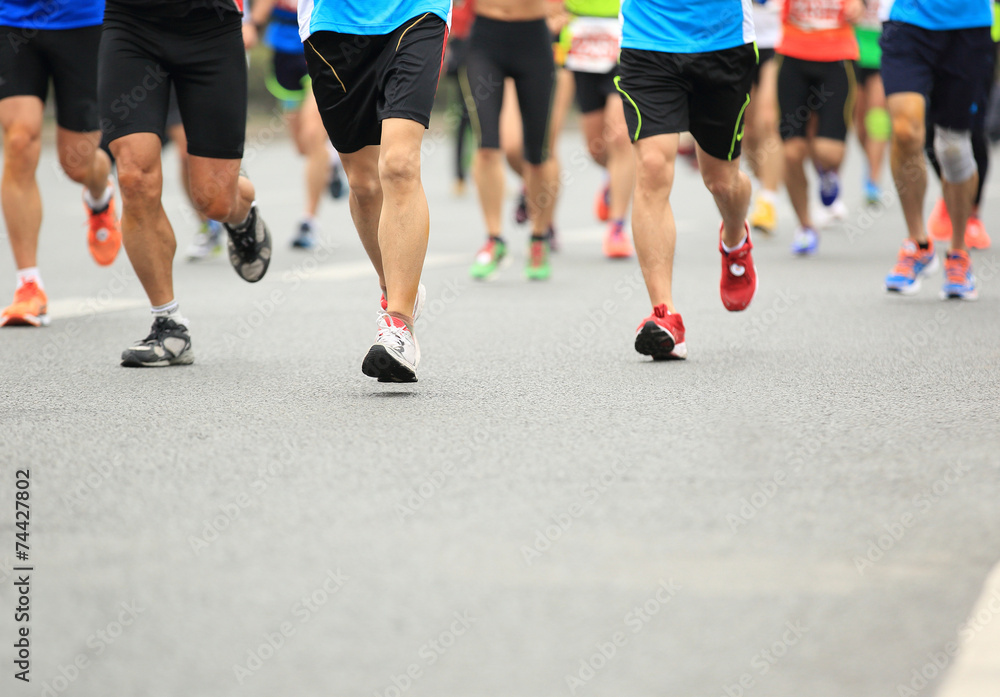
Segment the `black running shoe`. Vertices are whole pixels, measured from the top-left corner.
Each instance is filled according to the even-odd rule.
[[[154,321],[149,336],[126,349],[122,354],[121,365],[127,367],[160,367],[191,364],[194,360],[189,332],[186,326],[166,317],[157,317]]]
[[[259,281],[266,273],[271,255],[271,235],[268,228],[259,214],[255,204],[251,209],[248,223],[245,230],[238,230],[228,224],[224,224],[228,234],[228,251],[231,264],[241,278],[251,283]]]
[[[331,176],[329,182],[329,192],[332,198],[339,199],[345,194],[345,188],[339,165],[334,165],[331,169]]]

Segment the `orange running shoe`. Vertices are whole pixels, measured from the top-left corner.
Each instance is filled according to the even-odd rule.
[[[115,214],[115,202],[112,196],[106,209],[99,213],[94,213],[85,202],[85,208],[88,215],[88,244],[91,255],[100,266],[108,266],[114,262],[122,243],[122,237],[118,219]]]
[[[610,216],[609,205],[610,191],[609,184],[606,182],[598,191],[595,200],[595,217],[601,222],[607,222]]]
[[[609,224],[603,243],[603,252],[605,256],[612,259],[623,258],[630,258],[634,253],[634,249],[625,230],[621,222],[613,222]]]
[[[976,214],[969,217],[965,233],[965,245],[971,249],[985,250],[991,246],[991,239],[986,231],[982,222]]]
[[[13,303],[0,314],[0,326],[7,326],[28,325],[37,327],[49,325],[49,318],[47,314],[47,297],[44,291],[33,281],[27,281],[16,290]]]
[[[936,241],[949,241],[952,236],[952,225],[946,205],[943,198],[939,198],[928,219],[927,224],[928,233],[931,238]]]

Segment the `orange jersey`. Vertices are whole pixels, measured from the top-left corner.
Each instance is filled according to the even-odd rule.
[[[783,11],[783,36],[776,49],[777,53],[804,60],[823,62],[859,59],[859,49],[852,26],[843,19],[844,0],[785,0]]]

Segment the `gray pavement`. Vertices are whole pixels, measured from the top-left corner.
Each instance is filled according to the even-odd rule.
[[[472,284],[466,268],[483,235],[474,195],[451,197],[450,146],[440,132],[429,133],[424,177],[432,214],[427,317],[417,326],[424,356],[417,385],[379,385],[360,374],[360,362],[373,336],[378,289],[343,202],[323,202],[323,247],[308,254],[287,249],[300,208],[300,165],[287,141],[262,128],[252,134],[248,168],[278,245],[270,272],[259,285],[243,284],[223,257],[201,264],[175,263],[177,297],[191,324],[197,361],[190,367],[141,371],[118,367],[118,355],[151,323],[144,297],[123,253],[111,269],[96,268],[87,254],[78,189],[55,172],[53,150],[43,153],[42,269],[56,319],[48,329],[0,331],[0,561],[1,695],[176,695],[495,696],[872,697],[934,694],[953,658],[950,643],[980,630],[964,623],[1000,553],[998,386],[1000,348],[1000,254],[975,253],[982,299],[965,305],[938,301],[939,275],[913,298],[888,297],[880,289],[904,231],[897,205],[864,214],[859,203],[860,161],[854,150],[846,171],[850,224],[824,233],[817,258],[791,258],[792,211],[782,196],[780,233],[755,239],[761,291],[747,313],[727,314],[718,298],[717,214],[697,175],[680,163],[674,197],[679,227],[675,298],[688,328],[689,361],[654,365],[632,351],[633,330],[650,309],[634,261],[606,262],[590,207],[600,174],[585,161],[580,134],[570,131],[561,146],[568,177],[558,215],[564,241],[549,284],[528,284],[521,275],[527,231],[508,226],[516,263],[492,284]],[[14,681],[14,470],[31,468],[31,684]],[[184,249],[192,234],[169,151],[164,199]],[[1000,181],[993,177],[984,210],[987,224],[1000,244]],[[2,252],[0,279],[14,279],[10,255]]]

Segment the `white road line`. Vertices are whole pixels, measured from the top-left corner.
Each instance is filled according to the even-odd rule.
[[[332,265],[321,267],[305,276],[305,280],[313,280],[332,281],[349,280],[371,276],[375,274],[370,262],[366,261]],[[471,262],[471,254],[428,254],[425,259],[424,268],[443,267]]]
[[[974,608],[959,633],[961,638],[958,653],[938,692],[936,697],[997,697],[1000,693],[1000,563],[990,573]]]
[[[127,298],[114,298],[105,301],[97,298],[79,297],[71,297],[53,300],[48,303],[48,313],[50,318],[59,320],[120,311],[143,307],[148,307],[148,303],[145,299]]]

